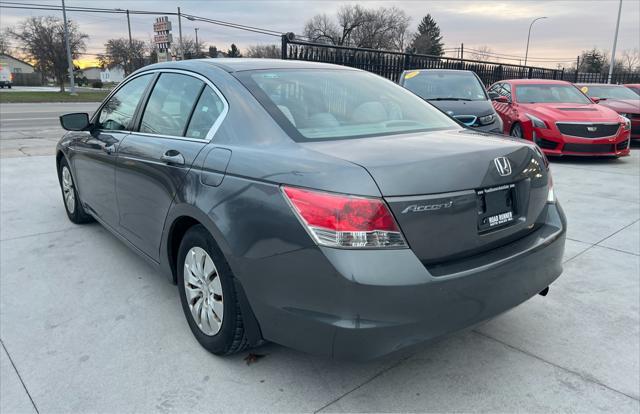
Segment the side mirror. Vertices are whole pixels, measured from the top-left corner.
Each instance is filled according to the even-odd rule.
[[[59,117],[62,128],[69,131],[81,131],[89,129],[91,125],[89,119],[89,115],[86,113],[71,113],[69,114],[64,114]]]
[[[607,98],[591,97],[590,98],[593,102],[597,104],[598,103],[601,101],[605,100]]]
[[[494,102],[505,103],[509,103],[511,102],[509,98],[501,95],[492,100],[496,101]]]
[[[490,100],[494,100],[500,96],[502,96],[493,91],[489,91],[488,94]]]

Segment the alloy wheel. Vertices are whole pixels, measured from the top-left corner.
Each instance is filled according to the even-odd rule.
[[[199,247],[192,247],[187,253],[184,264],[184,285],[186,298],[193,318],[196,324],[205,335],[212,336],[218,333],[222,325],[224,309],[222,287],[219,274],[213,261],[207,252],[203,249]]]
[[[75,210],[75,194],[73,182],[70,172],[67,166],[62,167],[62,185],[63,195],[66,207],[69,213],[73,214]]]

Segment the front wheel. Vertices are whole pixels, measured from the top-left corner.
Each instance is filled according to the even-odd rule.
[[[69,220],[76,224],[80,224],[93,221],[93,219],[90,215],[86,213],[78,196],[77,190],[68,164],[65,158],[62,158],[60,162],[58,174],[65,208]]]
[[[226,355],[240,352],[250,345],[245,333],[243,320],[238,303],[231,270],[214,240],[204,226],[196,225],[187,231],[180,245],[178,256],[178,284],[183,311],[193,334],[204,348],[217,355]]]

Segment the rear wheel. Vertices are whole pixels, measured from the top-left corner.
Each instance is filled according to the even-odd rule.
[[[73,223],[80,224],[93,221],[93,218],[85,211],[79,198],[69,166],[65,158],[62,158],[60,162],[58,175],[65,209],[68,217]]]
[[[523,133],[521,125],[519,123],[515,123],[512,128],[511,133],[510,135],[514,137],[520,138],[524,138],[523,135]]]
[[[201,225],[196,225],[187,231],[180,245],[178,256],[178,284],[183,310],[192,332],[200,344],[209,351],[218,355],[226,355],[242,351],[250,345],[245,334],[243,321],[235,290],[232,272],[217,245],[207,230]]]

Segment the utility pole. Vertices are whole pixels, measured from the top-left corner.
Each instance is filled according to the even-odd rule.
[[[612,79],[613,70],[615,63],[615,58],[617,43],[618,34],[621,14],[622,4],[622,0],[619,1],[619,6],[617,19],[615,32],[613,45],[611,57],[611,61],[607,81],[607,83],[610,84]]]
[[[529,46],[531,31],[533,24],[538,20],[548,18],[545,16],[536,18],[531,22],[528,33],[526,49],[525,55],[524,66],[527,66],[527,63]]]
[[[465,44],[461,43],[460,52],[460,59],[464,59],[464,45]]]
[[[184,60],[183,44],[182,33],[181,18],[181,14],[180,7],[177,7],[178,15],[179,38],[179,54],[180,60]]]
[[[129,72],[128,70],[129,75],[132,71],[133,73],[132,54],[133,49],[132,40],[131,29],[130,18],[130,14],[128,8],[126,11],[128,28],[129,48],[128,56]]]
[[[198,32],[199,28],[195,27],[194,29],[195,33],[195,44],[196,54],[196,58],[199,58],[199,51],[198,36]]]
[[[66,16],[66,12],[64,0],[62,0],[62,8],[64,25],[65,39],[67,57],[68,63],[68,67],[70,82],[70,94],[75,96],[75,86],[73,68],[73,63],[69,41],[68,24]]]

